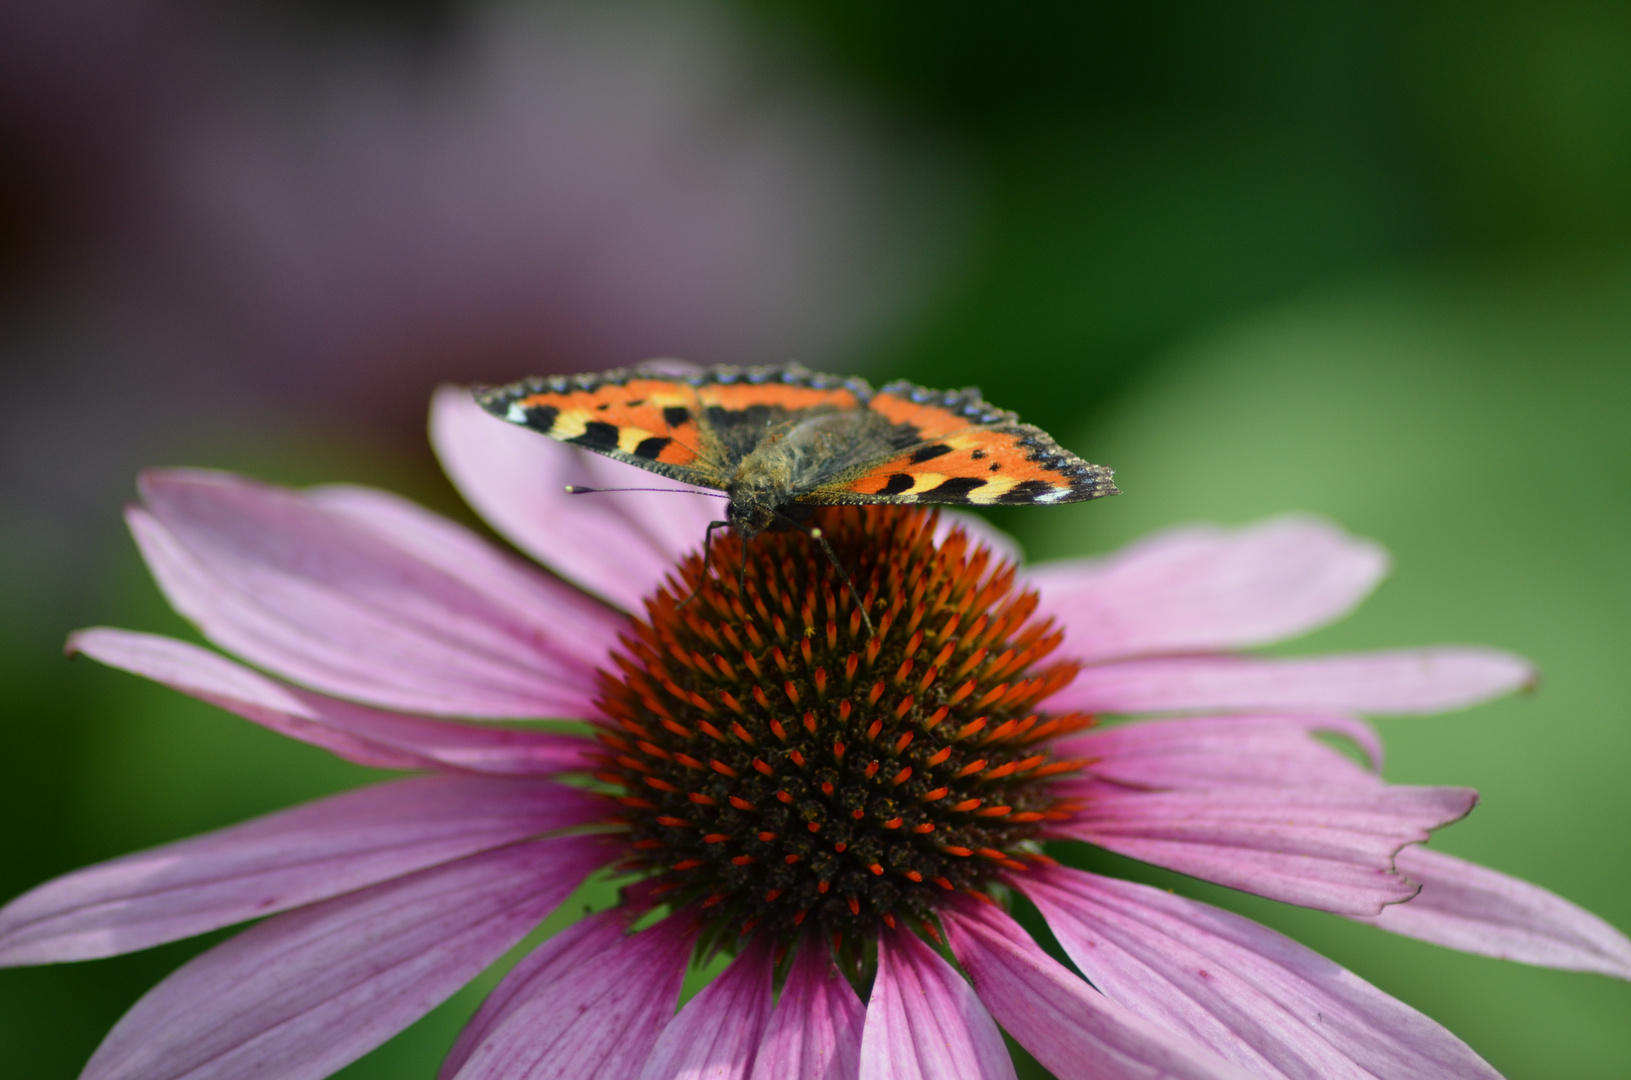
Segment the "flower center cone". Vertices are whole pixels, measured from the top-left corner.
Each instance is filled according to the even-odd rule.
[[[1014,571],[955,527],[936,543],[937,513],[913,508],[841,507],[823,509],[816,521],[844,570],[835,567],[815,539],[801,532],[759,534],[745,545],[734,535],[715,542],[708,567],[695,555],[648,602],[614,662],[620,674],[603,676],[602,781],[620,788],[633,868],[650,871],[654,893],[670,904],[698,904],[724,929],[790,934],[808,921],[831,933],[868,939],[901,916],[925,921],[952,891],[979,892],[999,873],[1040,857],[1041,829],[1072,810],[1051,791],[1050,780],[1085,763],[1051,760],[1048,741],[1091,724],[1089,716],[1038,712],[1039,703],[1073,679],[1075,663],[1047,661],[1062,639],[1049,620],[1034,619],[1037,595],[1014,589]]]

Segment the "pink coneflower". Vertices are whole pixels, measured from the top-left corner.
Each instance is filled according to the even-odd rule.
[[[1107,559],[1016,570],[997,536],[913,509],[843,509],[822,522],[876,623],[869,636],[841,579],[800,534],[764,535],[748,546],[745,577],[708,578],[695,551],[712,506],[688,495],[612,495],[565,504],[560,485],[623,469],[499,423],[452,390],[437,400],[433,434],[450,473],[495,526],[561,576],[542,573],[445,520],[385,493],[348,487],[291,492],[212,472],[150,473],[129,521],[167,597],[211,641],[267,673],[181,641],[104,628],[76,634],[71,647],[363,764],[418,773],[76,872],[35,889],[0,911],[0,962],[24,965],[114,955],[256,918],[261,922],[175,971],[120,1020],[85,1069],[95,1078],[323,1077],[403,1029],[505,953],[594,872],[622,874],[622,902],[554,935],[511,970],[460,1035],[442,1069],[443,1078],[1012,1078],[1003,1029],[1060,1077],[1493,1077],[1492,1068],[1436,1023],[1275,932],[1182,896],[1061,866],[1041,850],[1047,840],[1082,840],[1162,867],[1477,953],[1631,978],[1631,940],[1540,888],[1415,846],[1472,809],[1473,791],[1389,785],[1316,737],[1335,733],[1380,754],[1361,713],[1429,712],[1465,706],[1532,681],[1526,663],[1493,650],[1450,648],[1304,659],[1261,659],[1238,651],[1298,634],[1347,612],[1385,571],[1382,552],[1314,519],[1167,532]],[[1005,911],[1014,891],[1038,907],[1080,974],[1051,959]],[[720,953],[733,957],[721,975],[675,1012],[687,962]],[[467,722],[539,716],[586,721],[594,737]],[[1100,714],[1169,716],[1095,728]]]

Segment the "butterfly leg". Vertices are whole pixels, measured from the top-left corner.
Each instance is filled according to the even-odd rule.
[[[700,592],[708,577],[711,554],[711,539],[713,531],[717,528],[728,527],[729,521],[711,521],[705,531],[704,548],[702,564],[702,571],[697,584],[688,596],[678,604],[676,608],[682,608],[689,604]],[[745,544],[742,574],[745,580]]]

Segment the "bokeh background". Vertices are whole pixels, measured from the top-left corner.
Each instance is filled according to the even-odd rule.
[[[424,408],[435,383],[594,368],[665,355],[705,362],[782,362],[949,387],[974,382],[1090,459],[1114,464],[1127,495],[1107,503],[1001,516],[1036,559],[1100,552],[1163,524],[1318,511],[1391,548],[1397,572],[1360,614],[1284,652],[1460,641],[1495,643],[1535,657],[1546,674],[1538,693],[1447,717],[1383,721],[1391,780],[1477,786],[1485,801],[1434,845],[1536,881],[1631,929],[1631,63],[1631,5],[1574,0],[1060,3],[996,6],[959,0],[728,0],[639,4],[440,0],[196,3],[10,0],[0,14],[0,898],[71,868],[365,781],[365,773],[177,695],[60,655],[68,629],[98,623],[188,634],[148,582],[118,517],[144,464],[209,464],[293,483],[345,480],[386,484],[469,520],[424,446]],[[1631,1064],[1631,985],[1478,959],[1114,862],[1113,869],[1212,899],[1287,930],[1448,1025],[1511,1078],[1623,1078]],[[0,973],[0,1074],[68,1078],[138,994],[209,942],[193,941],[98,963]],[[469,990],[342,1075],[426,1079],[479,995]]]

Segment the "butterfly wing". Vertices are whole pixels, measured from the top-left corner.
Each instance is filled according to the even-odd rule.
[[[1117,493],[1109,467],[1092,464],[1063,449],[1041,429],[1018,422],[1016,414],[987,405],[975,390],[941,392],[895,382],[872,397],[869,407],[889,421],[892,447],[862,465],[819,485],[798,501],[822,504],[871,503],[924,503],[954,505],[1034,505],[1082,501]]]
[[[724,491],[740,462],[771,437],[791,430],[801,419],[860,410],[872,393],[865,381],[818,374],[792,364],[772,367],[719,366],[679,375],[637,368],[569,376],[540,377],[476,392],[476,401],[489,413],[545,435],[680,480]]]
[[[799,448],[804,435],[817,439],[802,454],[783,458],[794,478],[794,502],[810,504],[905,503],[1026,505],[1079,501],[1116,493],[1109,468],[1088,463],[1058,446],[1046,433],[983,401],[977,390],[935,391],[899,381],[874,394],[864,381],[814,373],[797,365],[751,368],[721,366],[679,376],[643,369],[538,378],[476,392],[477,403],[494,415],[562,441],[689,483],[726,491],[744,460],[781,439],[788,454]]]
[[[798,365],[755,368],[715,367],[694,375],[691,387],[697,401],[705,437],[732,469],[750,455],[781,440],[806,423],[843,414],[858,418],[865,416],[863,406],[872,393],[865,381],[813,373]]]
[[[475,392],[476,402],[492,415],[551,437],[675,479],[719,489],[724,488],[723,464],[711,450],[695,388],[681,379],[650,372],[615,370],[585,375],[540,377]]]

